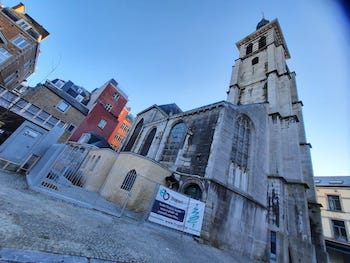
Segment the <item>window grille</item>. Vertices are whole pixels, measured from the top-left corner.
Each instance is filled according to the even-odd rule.
[[[121,186],[121,189],[123,189],[127,191],[131,191],[132,188],[135,182],[137,175],[136,171],[135,170],[131,170],[131,172],[130,170],[124,179],[123,182]]]

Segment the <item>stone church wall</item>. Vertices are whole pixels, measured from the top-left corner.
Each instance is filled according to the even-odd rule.
[[[266,221],[266,208],[250,199],[243,194],[228,188],[216,182],[211,181],[207,182],[208,194],[202,231],[202,238],[214,246],[222,249],[226,249],[260,260],[266,259],[268,244]]]
[[[253,104],[236,106],[227,102],[224,109],[220,114],[220,117],[217,125],[211,150],[205,177],[213,179],[231,187],[233,187],[232,181],[229,177],[229,169],[231,161],[230,159],[232,147],[234,127],[234,123],[238,117],[244,115],[248,117],[252,124],[252,132],[248,162],[248,187],[246,193],[256,200],[264,204],[266,203],[266,183],[268,167],[267,157],[268,149],[268,137],[267,118],[266,114],[267,108],[267,104]]]

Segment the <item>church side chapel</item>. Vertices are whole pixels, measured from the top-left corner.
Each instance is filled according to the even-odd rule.
[[[262,19],[258,24],[255,31],[236,43],[240,56],[235,60],[226,101],[222,101],[184,112],[175,104],[153,105],[138,114],[120,155],[132,155],[142,161],[142,165],[135,166],[135,173],[150,177],[154,176],[147,167],[157,163],[164,170],[159,170],[162,183],[172,189],[206,203],[201,238],[214,246],[231,250],[248,256],[252,258],[272,262],[328,262],[322,232],[319,206],[316,201],[310,152],[311,146],[306,139],[302,114],[302,103],[298,97],[294,71],[290,72],[285,61],[291,57],[278,21]],[[119,169],[131,164],[126,162],[118,162]]]

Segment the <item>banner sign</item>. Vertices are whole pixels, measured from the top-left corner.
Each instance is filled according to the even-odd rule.
[[[188,233],[199,236],[201,231],[202,224],[204,213],[205,203],[188,197],[163,186],[159,186],[156,198],[153,204],[152,210],[149,216],[149,220],[156,223],[175,229]]]

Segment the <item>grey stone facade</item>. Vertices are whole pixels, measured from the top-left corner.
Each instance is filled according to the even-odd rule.
[[[167,166],[173,173],[173,180],[177,181],[174,187],[178,191],[199,199],[206,203],[206,208],[201,237],[215,246],[232,250],[256,259],[272,262],[327,262],[324,242],[322,234],[319,207],[316,201],[310,153],[310,145],[306,140],[301,108],[302,102],[298,99],[294,72],[290,72],[285,61],[291,57],[277,19],[271,22],[265,21],[254,32],[237,43],[240,54],[234,65],[227,100],[184,112],[165,112],[162,107],[155,105],[138,114],[125,145],[124,150],[145,155],[144,147],[149,147],[146,156]],[[155,137],[149,138],[150,133],[155,129]]]

